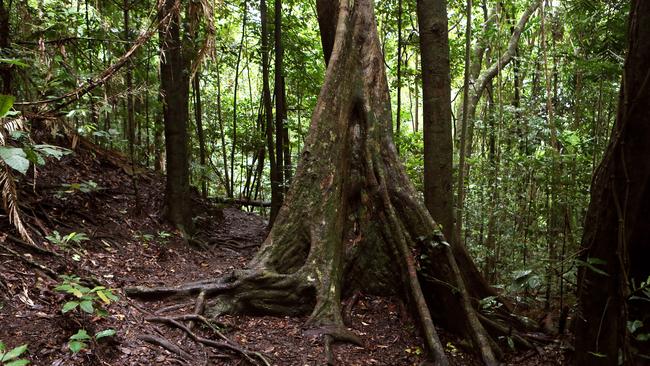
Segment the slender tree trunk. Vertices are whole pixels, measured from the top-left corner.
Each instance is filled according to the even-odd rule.
[[[133,88],[133,83],[132,62],[129,60],[126,70],[127,99],[126,103],[127,111],[127,135],[130,161],[132,170],[131,178],[135,196],[135,211],[139,213],[141,209],[140,204],[138,185],[138,180],[135,167],[136,162],[135,141],[135,120],[134,111]],[[128,0],[124,0],[123,5],[124,39],[126,42],[130,42],[130,12],[131,2]],[[130,48],[130,43],[125,43],[125,52]]]
[[[230,157],[230,197],[232,198],[234,194],[235,174],[234,170],[235,160],[235,155],[237,144],[238,133],[237,129],[238,109],[238,97],[239,75],[240,68],[243,48],[246,37],[246,30],[248,10],[247,7],[247,0],[244,0],[242,9],[243,13],[242,22],[242,26],[240,43],[238,49],[237,59],[235,69],[235,77],[233,93],[233,126],[231,139],[232,147]]]
[[[181,38],[181,28],[180,3],[175,0],[165,0],[162,6],[162,14],[172,14],[169,26],[160,30],[160,37],[162,54],[161,61],[161,88],[164,99],[164,115],[166,158],[166,186],[165,215],[170,222],[178,227],[182,232],[191,233],[193,229],[192,224],[192,215],[190,201],[188,139],[189,69],[190,65]]]
[[[269,44],[267,8],[266,0],[261,0],[260,5],[261,20],[262,56],[263,99],[267,148],[269,158],[271,187],[271,205],[269,225],[272,225],[282,205],[281,179],[278,173],[279,169],[277,163],[273,141],[273,127],[272,100],[269,83]]]
[[[396,124],[396,136],[400,137],[401,121],[401,92],[402,80],[401,82],[402,74],[401,70],[402,66],[402,49],[403,45],[402,38],[402,26],[403,4],[403,0],[398,0],[398,11],[397,18],[398,36],[397,43],[398,41],[397,58],[397,85],[396,89],[397,99]],[[398,154],[399,152],[399,144],[397,147]]]
[[[207,198],[208,193],[207,190],[207,182],[205,174],[206,164],[206,159],[205,142],[202,119],[202,109],[201,92],[199,72],[197,71],[193,79],[194,105],[195,120],[197,132],[197,137],[199,144],[200,181],[201,191],[202,198]]]
[[[467,126],[468,132],[466,138],[465,151],[466,159],[471,159],[473,139],[474,120],[478,103],[490,81],[496,77],[512,60],[515,55],[521,35],[527,23],[532,15],[539,6],[543,0],[532,0],[524,11],[516,25],[513,29],[506,51],[491,64],[470,83],[472,85],[471,92],[468,96],[469,100],[467,104],[467,108],[463,107],[461,118],[462,122],[465,118],[465,114],[468,113]],[[462,174],[469,176],[468,167],[464,162],[458,167],[466,172]],[[485,50],[482,46],[479,50],[479,54],[481,58]],[[480,70],[480,63],[477,63],[475,67],[474,72]]]
[[[0,57],[11,58],[8,54],[10,43],[10,7],[11,1],[7,4],[5,4],[5,0],[0,0]],[[0,64],[0,76],[2,80],[2,93],[10,95],[12,94],[12,78],[11,65],[3,63],[4,64]]]
[[[284,81],[284,75],[283,62],[284,52],[282,42],[282,0],[275,0],[274,11],[275,9],[274,29],[275,51],[274,85],[275,103],[275,136],[276,142],[275,147],[277,171],[278,178],[281,183],[278,206],[281,206],[288,187],[287,163],[286,158],[289,154],[285,154],[285,149],[288,149],[288,130],[285,137],[285,121],[287,117],[286,96]]]
[[[457,185],[456,218],[452,240],[460,246],[464,246],[462,225],[463,225],[464,204],[465,184],[466,139],[468,122],[469,96],[470,72],[471,38],[472,31],[471,27],[472,11],[472,0],[467,0],[466,13],[465,55],[465,68],[463,92],[463,108],[460,137],[459,156],[459,164]]]
[[[220,63],[221,62],[217,61],[216,69],[216,73],[217,81],[216,79],[217,92],[216,99],[217,115],[217,119],[220,136],[221,144],[221,150],[224,178],[223,182],[224,188],[228,197],[233,197],[233,193],[230,189],[231,186],[230,181],[231,178],[229,174],[228,163],[228,157],[226,149],[226,145],[225,136],[223,115],[222,111],[221,92],[221,80]]]
[[[452,238],[454,221],[453,216],[453,197],[450,193],[453,187],[453,151],[451,124],[451,85],[446,0],[418,0],[417,5],[418,21],[420,29],[420,44],[422,68],[423,96],[424,170],[424,193],[425,203],[432,216],[441,226],[446,237]]]
[[[650,214],[650,143],[650,111],[647,107],[650,103],[650,89],[648,85],[650,68],[650,2],[643,0],[631,0],[628,37],[628,50],[621,87],[617,117],[605,155],[592,181],[591,200],[586,218],[579,259],[591,265],[580,266],[578,276],[578,310],[575,326],[576,343],[575,364],[581,366],[621,365],[644,364],[648,360],[632,359],[628,345],[631,337],[628,332],[627,321],[644,320],[644,326],[637,330],[638,334],[650,333],[648,324],[649,302],[633,299],[642,292],[630,287],[648,279],[650,272],[647,261],[650,256],[650,232],[646,221]],[[640,343],[635,346],[639,349],[647,348],[647,344]]]

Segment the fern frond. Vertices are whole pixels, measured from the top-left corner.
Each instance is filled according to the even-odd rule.
[[[0,172],[0,188],[2,197],[3,207],[7,213],[9,218],[9,222],[17,229],[21,237],[26,241],[32,244],[35,244],[22,220],[19,205],[19,197],[14,178],[9,167],[4,162],[0,162],[1,167]]]
[[[8,118],[0,119],[0,146],[6,145],[6,141],[8,137],[11,133],[15,131],[24,130],[24,118],[20,117],[18,118]]]

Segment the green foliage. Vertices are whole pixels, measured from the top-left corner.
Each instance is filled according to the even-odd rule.
[[[10,167],[24,175],[26,174],[31,162],[27,158],[27,154],[22,148],[8,147],[0,146],[0,158]]]
[[[98,332],[92,337],[89,335],[85,329],[79,329],[77,333],[69,337],[68,347],[72,353],[77,353],[84,349],[87,349],[89,346],[89,342],[96,341],[106,337],[111,337],[115,335],[116,331],[112,329],[108,329]]]
[[[92,315],[102,318],[109,314],[105,308],[120,299],[112,293],[114,291],[103,286],[98,286],[91,288],[84,286],[80,283],[80,278],[76,276],[61,276],[62,282],[54,290],[67,294],[72,299],[64,303],[61,308],[62,314],[67,314],[78,309],[77,313],[83,316]],[[79,329],[77,333],[73,335],[69,338],[68,347],[73,353],[77,353],[89,347],[89,342],[94,342],[106,337],[110,337],[115,335],[116,331],[112,329],[106,329],[96,333],[92,338],[85,329]]]
[[[80,278],[76,276],[62,276],[62,282],[54,290],[65,293],[74,299],[63,304],[61,310],[64,314],[77,309],[83,314],[88,314],[103,317],[107,315],[105,307],[110,305],[111,303],[120,300],[117,296],[113,294],[113,291],[103,286],[98,286],[91,288],[84,286],[80,284]]]
[[[12,349],[7,351],[5,344],[0,341],[0,366],[22,366],[31,363],[27,360],[18,358],[27,351],[27,344]]]
[[[512,281],[509,287],[509,291],[513,292],[517,292],[525,290],[534,290],[538,288],[542,285],[542,280],[539,275],[535,274],[531,268],[526,270],[521,270],[513,272],[512,277]]]
[[[90,193],[98,191],[102,189],[97,183],[91,180],[83,181],[79,183],[70,183],[62,184],[62,190],[57,191],[57,196],[62,198],[64,194],[70,194],[78,192],[86,193]]]
[[[15,97],[11,95],[0,95],[0,118],[3,118],[7,116],[14,103],[15,99]]]
[[[68,248],[72,245],[73,246],[79,247],[82,242],[90,240],[85,233],[72,232],[66,235],[62,236],[58,231],[54,230],[50,235],[46,236],[46,239],[52,243],[59,246],[63,248]]]
[[[60,147],[49,145],[33,145],[29,143],[24,143],[22,148],[14,147],[0,146],[0,158],[10,167],[24,175],[26,174],[31,164],[43,166],[46,163],[44,157],[52,157],[58,159],[71,152],[68,150]],[[13,136],[19,137],[21,134],[13,134]]]

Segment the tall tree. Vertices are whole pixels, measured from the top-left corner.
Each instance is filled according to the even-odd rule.
[[[401,100],[402,66],[402,50],[403,46],[402,35],[402,28],[403,6],[403,0],[397,0],[398,2],[397,27],[398,27],[397,38],[397,85],[396,89],[397,99],[396,124],[396,133],[398,137],[400,135],[401,123],[401,112],[402,104]],[[399,145],[397,148],[399,153]]]
[[[453,195],[449,194],[452,190],[453,184],[452,169],[453,161],[453,153],[451,121],[451,84],[448,35],[447,0],[417,0],[417,9],[420,37],[420,45],[422,70],[424,154],[424,193],[425,203],[431,215],[441,226],[446,237],[451,238],[453,230]]]
[[[278,206],[281,206],[288,184],[288,162],[289,155],[284,150],[288,151],[289,146],[288,135],[288,130],[285,125],[285,121],[287,117],[286,96],[284,77],[284,51],[282,41],[282,0],[275,0],[274,9],[274,24],[275,56],[274,84],[275,104],[275,133],[276,143],[275,147],[277,171],[277,177],[280,181],[281,187],[279,194],[279,199]]]
[[[201,94],[200,75],[197,71],[192,81],[192,85],[194,100],[194,110],[196,129],[197,137],[199,145],[199,162],[201,167],[200,170],[200,184],[202,197],[206,198],[208,194],[207,180],[205,175],[206,163],[206,150],[202,114],[203,112]]]
[[[464,208],[465,182],[465,168],[468,121],[469,114],[466,112],[469,108],[470,65],[471,40],[472,26],[471,22],[472,16],[472,0],[467,0],[466,11],[465,51],[464,83],[463,86],[463,114],[461,118],[461,126],[459,136],[459,164],[457,185],[456,208],[456,221],[454,227],[453,241],[460,246],[465,245],[462,235],[463,216]]]
[[[9,58],[8,54],[10,43],[10,7],[13,1],[9,0],[7,4],[4,0],[0,0],[0,57]],[[3,62],[0,66],[0,76],[2,79],[2,94],[11,94],[12,92],[11,84],[12,80],[11,65]]]
[[[263,100],[267,148],[269,157],[271,188],[271,206],[269,224],[272,225],[277,215],[282,204],[281,182],[278,173],[278,166],[276,160],[274,143],[272,100],[269,83],[269,44],[267,7],[266,0],[260,0],[262,49],[261,47],[262,57],[262,74]]]
[[[634,296],[643,295],[637,289],[650,275],[647,260],[650,256],[650,227],[646,224],[650,213],[650,139],[650,89],[647,84],[650,77],[650,2],[643,0],[632,0],[629,21],[628,50],[621,87],[618,113],[607,150],[594,176],[591,191],[591,201],[588,209],[579,258],[586,264],[579,269],[578,310],[576,321],[576,365],[610,365],[631,364],[642,361],[632,359],[627,344],[630,338],[626,321],[645,321],[645,327],[636,331],[640,333],[648,333],[650,307],[646,301],[636,300]]]
[[[432,313],[444,325],[470,339],[486,365],[496,365],[495,344],[482,322],[497,334],[511,333],[517,339],[516,329],[480,318],[475,300],[496,294],[482,280],[476,267],[463,249],[447,242],[424,205],[419,202],[415,188],[406,175],[392,140],[391,123],[392,118],[387,80],[375,20],[372,0],[317,0],[317,7],[325,55],[329,56],[326,76],[312,118],[310,130],[293,183],[269,235],[258,253],[246,267],[214,281],[163,288],[129,288],[128,295],[164,296],[205,292],[206,297],[218,295],[218,311],[293,314],[311,312],[309,323],[324,335],[329,363],[334,362],[329,345],[334,341],[359,341],[343,324],[341,298],[357,290],[383,294],[403,294],[412,306],[437,365],[449,364],[434,327]],[[501,316],[509,317],[509,311],[504,304]],[[413,255],[414,251],[426,253],[426,259]],[[421,286],[424,282],[427,296]]]
[[[163,0],[161,12],[163,17],[170,16],[168,26],[161,26],[160,32],[160,45],[162,57],[160,63],[161,93],[163,97],[163,107],[165,144],[166,150],[166,168],[165,215],[169,221],[183,231],[192,232],[192,216],[190,202],[188,140],[189,97],[190,51],[181,36],[181,9],[182,1],[174,0]]]
[[[521,16],[517,24],[512,30],[506,51],[474,80],[470,71],[469,61],[465,64],[466,76],[463,91],[463,105],[460,118],[459,156],[457,206],[457,210],[454,239],[463,242],[462,237],[463,216],[465,192],[464,187],[464,182],[469,173],[466,161],[471,157],[473,138],[473,122],[479,101],[487,87],[503,68],[511,62],[516,53],[518,42],[528,21],[533,13],[540,5],[543,0],[532,0]],[[470,45],[467,45],[466,54],[466,60],[469,60],[469,49]],[[469,41],[466,36],[466,44],[471,41],[471,35]],[[483,51],[479,48],[480,59]],[[476,67],[480,71],[480,61]],[[468,18],[472,12],[468,10]]]

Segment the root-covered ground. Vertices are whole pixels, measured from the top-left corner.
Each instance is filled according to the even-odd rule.
[[[255,358],[258,353],[272,365],[320,365],[325,362],[322,338],[305,327],[306,317],[237,316],[225,315],[210,321],[215,329],[196,322],[181,321],[198,338],[232,346],[243,352],[198,342],[179,328],[152,319],[195,313],[196,301],[187,299],[143,303],[123,296],[122,287],[173,285],[219,277],[244,266],[256,251],[267,233],[265,220],[258,215],[231,208],[220,208],[197,198],[193,206],[199,230],[195,238],[208,246],[200,248],[188,245],[160,217],[164,183],[163,176],[144,171],[138,172],[138,211],[128,163],[118,155],[91,152],[84,144],[75,154],[58,161],[51,161],[36,175],[36,185],[32,186],[32,177],[23,182],[21,197],[26,222],[38,232],[84,233],[90,240],[64,245],[34,236],[37,245],[61,256],[38,252],[20,243],[5,216],[0,216],[0,338],[9,348],[28,343],[27,358],[35,365],[242,365],[250,363],[245,353],[255,362],[264,362]],[[363,341],[363,347],[348,344],[334,345],[337,362],[342,365],[419,365],[426,362],[426,352],[414,321],[399,299],[371,297],[362,294],[344,302],[345,317],[350,330]],[[103,318],[83,315],[78,309],[62,314],[62,305],[72,298],[53,289],[62,281],[54,273],[80,276],[91,286],[99,284],[116,290],[119,300],[107,307],[109,315]],[[514,365],[562,364],[563,358],[559,342],[547,346],[511,354],[508,362]],[[464,341],[444,331],[439,332],[451,363],[461,365],[479,364]],[[68,338],[83,328],[91,334],[109,328],[116,330],[115,336],[88,343],[88,348],[73,355],[68,348]],[[176,352],[165,349],[151,339],[166,341]]]

